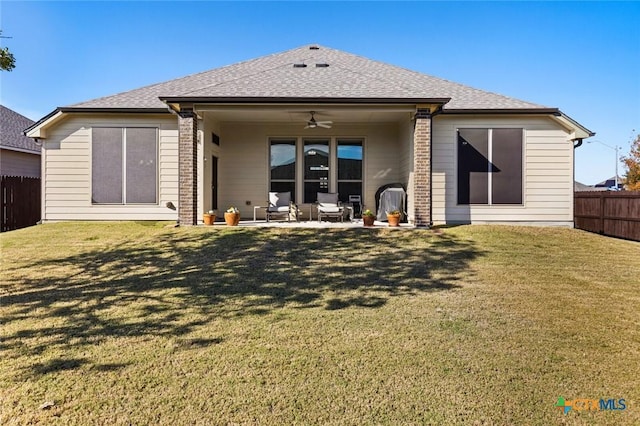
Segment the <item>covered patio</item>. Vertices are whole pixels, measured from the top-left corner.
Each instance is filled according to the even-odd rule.
[[[300,209],[303,220],[309,220],[309,215],[317,217],[314,207],[318,193],[338,193],[341,201],[346,203],[351,196],[359,197],[361,209],[377,210],[376,190],[385,185],[398,184],[406,189],[407,201],[404,210],[410,226],[429,226],[431,222],[430,201],[430,163],[431,114],[442,106],[443,100],[425,99],[419,104],[414,100],[369,100],[357,103],[352,100],[290,100],[280,103],[272,99],[263,99],[261,103],[234,105],[203,99],[163,99],[179,116],[179,177],[180,187],[179,216],[181,224],[190,225],[202,223],[202,212],[213,210],[220,214],[231,206],[239,208],[243,220],[264,217],[264,211],[255,208],[265,205],[269,191],[288,191]],[[318,127],[312,119],[322,123]]]

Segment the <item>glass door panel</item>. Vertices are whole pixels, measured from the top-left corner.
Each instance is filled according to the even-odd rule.
[[[318,192],[329,192],[329,140],[324,139],[322,140],[304,140],[304,203],[312,203],[316,201]]]

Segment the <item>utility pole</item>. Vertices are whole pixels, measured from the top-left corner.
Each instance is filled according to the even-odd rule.
[[[602,142],[598,140],[590,140],[592,141],[587,141],[587,143],[591,143],[595,142],[598,143],[615,151],[615,190],[619,190],[618,173],[618,164],[619,160],[618,153],[620,147],[616,144],[615,146],[611,146]]]

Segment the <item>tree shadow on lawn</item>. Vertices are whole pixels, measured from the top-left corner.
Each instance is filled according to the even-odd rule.
[[[234,228],[229,230],[169,230],[149,237],[149,241],[136,241],[119,246],[93,250],[70,256],[61,256],[28,266],[42,272],[52,272],[45,278],[9,278],[9,293],[2,298],[3,324],[21,320],[35,320],[36,326],[5,334],[1,349],[15,349],[18,354],[36,354],[53,347],[64,349],[101,342],[111,337],[132,336],[147,338],[162,336],[178,339],[217,318],[265,314],[283,306],[335,310],[353,307],[376,308],[384,305],[390,298],[451,290],[461,286],[461,280],[469,275],[469,262],[481,255],[472,242],[444,233],[418,230],[409,232],[384,230],[287,230]],[[184,346],[193,347],[221,343],[220,337],[206,336]]]

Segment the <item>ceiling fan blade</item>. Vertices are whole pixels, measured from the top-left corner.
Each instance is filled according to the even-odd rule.
[[[309,112],[311,116],[309,120],[307,121],[307,125],[304,129],[321,127],[324,128],[331,128],[332,121],[317,121],[315,118],[315,111],[311,111]]]

